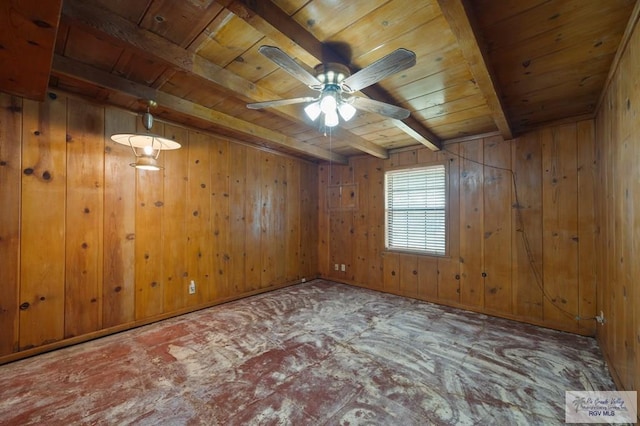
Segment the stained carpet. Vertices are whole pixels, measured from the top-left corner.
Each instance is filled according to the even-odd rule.
[[[0,366],[0,424],[18,424],[259,425],[378,425],[564,424],[564,390],[614,390],[595,339],[573,335],[321,280],[306,283],[219,306],[61,350]]]

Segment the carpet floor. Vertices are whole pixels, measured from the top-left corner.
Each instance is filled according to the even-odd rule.
[[[320,280],[307,283],[240,300],[60,350],[0,366],[0,424],[21,425],[29,424],[248,425],[469,425],[476,424],[545,425],[564,424],[565,390],[615,390],[594,339],[476,314],[414,300]]]

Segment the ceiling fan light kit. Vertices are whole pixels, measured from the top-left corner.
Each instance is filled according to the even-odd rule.
[[[318,64],[314,69],[315,77],[293,59],[277,47],[269,46],[261,46],[258,51],[271,60],[294,77],[304,83],[311,89],[320,92],[319,97],[306,97],[268,101],[246,104],[249,109],[257,109],[311,102],[304,109],[307,116],[314,122],[324,114],[324,127],[334,127],[338,125],[340,116],[346,122],[353,118],[358,109],[378,114],[395,119],[403,119],[408,117],[410,112],[404,108],[352,94],[362,89],[376,83],[386,77],[415,65],[416,58],[414,53],[406,49],[398,49],[352,75],[348,67],[338,63]]]
[[[143,114],[142,119],[143,125],[146,129],[146,133],[123,133],[115,134],[111,136],[112,141],[130,147],[136,159],[137,160],[129,165],[135,168],[141,170],[157,171],[162,169],[158,162],[158,158],[162,150],[171,150],[178,149],[182,146],[176,141],[151,133],[151,129],[153,125],[153,117],[149,110],[151,106],[157,106],[155,101],[150,100],[147,107],[147,111]]]

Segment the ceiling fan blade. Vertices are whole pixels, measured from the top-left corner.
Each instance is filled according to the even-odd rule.
[[[247,104],[247,108],[252,109],[259,109],[271,107],[275,107],[288,105],[306,102],[316,101],[318,99],[314,97],[302,97],[298,98],[286,99],[268,101],[255,103],[251,103]]]
[[[277,47],[264,45],[259,48],[259,52],[296,78],[308,86],[312,86],[321,85],[320,81],[292,58]]]
[[[377,82],[395,73],[412,67],[416,62],[416,57],[415,53],[406,49],[400,48],[371,64],[342,81],[341,84],[344,90],[350,93],[356,92]]]
[[[410,114],[409,110],[397,106],[371,99],[358,96],[355,96],[351,98],[355,108],[369,112],[380,114],[380,115],[400,120],[407,118]]]

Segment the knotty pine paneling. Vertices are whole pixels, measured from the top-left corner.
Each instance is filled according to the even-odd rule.
[[[164,182],[162,173],[153,173],[142,172],[136,173],[135,232],[135,257],[136,261],[135,270],[135,319],[140,320],[159,315],[163,312],[164,292],[165,284],[163,278],[163,247],[164,243],[161,233],[163,226],[163,206]],[[153,128],[156,133],[163,135],[164,127],[163,123],[156,123]],[[161,164],[164,160],[164,155],[158,159]],[[138,131],[143,131],[138,123]]]
[[[309,179],[309,176],[317,175],[318,171],[316,165],[310,163],[300,162],[300,194],[300,214],[297,219],[299,228],[299,235],[300,241],[299,245],[301,266],[299,273],[306,277],[318,276],[318,246],[316,243],[318,239],[318,199],[319,201],[317,179],[315,185],[302,184],[304,179]]]
[[[229,209],[225,202],[219,202],[213,205],[211,201],[219,199],[219,195],[211,187],[212,172],[217,172],[211,168],[211,151],[214,145],[209,140],[209,136],[199,133],[192,132],[189,136],[188,171],[188,180],[186,192],[186,202],[188,209],[186,216],[187,256],[187,269],[189,281],[193,280],[196,284],[196,291],[189,303],[196,305],[204,302],[209,299],[212,293],[212,273],[214,265],[220,270],[224,270],[224,254],[219,245],[221,229],[228,229],[226,213]]]
[[[48,96],[43,103],[23,100],[21,212],[20,243],[20,274],[19,297],[20,306],[19,321],[19,346],[22,350],[64,339],[65,279],[65,244],[66,228],[65,211],[67,191],[66,136],[67,98]],[[18,283],[2,283],[10,286]]]
[[[19,282],[20,264],[20,206],[22,173],[21,169],[22,109],[22,99],[18,97],[0,96],[0,153],[0,203],[3,213],[0,222],[0,281],[0,330],[4,330],[0,339],[0,356],[16,351],[19,345],[18,312],[19,288],[12,283]]]
[[[578,249],[577,182],[577,163],[576,124],[570,124],[544,129],[541,132],[542,156],[542,202],[544,211],[542,216],[543,244],[543,282],[546,295],[543,302],[544,315],[545,319],[560,322],[567,321],[578,314]]]
[[[580,255],[578,261],[579,275],[580,279],[578,291],[580,295],[578,302],[578,311],[581,318],[592,318],[596,316],[597,259],[598,261],[596,241],[598,230],[596,222],[596,207],[595,194],[598,168],[598,163],[596,157],[595,123],[591,121],[578,122],[577,133],[577,153],[578,205],[578,239],[580,247]]]
[[[187,252],[186,223],[184,219],[187,212],[184,198],[189,180],[189,131],[179,126],[164,125],[165,137],[181,142],[182,148],[177,150],[171,151],[171,155],[165,155],[162,160],[165,168],[162,172],[164,180],[164,192],[161,223],[163,228],[159,229],[163,238],[162,252],[163,278],[164,285],[163,298],[163,310],[168,311],[173,311],[187,307],[191,301],[196,299],[195,295],[188,295],[183,289],[189,285],[187,263]]]
[[[105,124],[101,107],[74,99],[69,99],[67,107],[67,143],[66,147],[67,181],[67,188],[74,188],[67,191],[66,209],[65,296],[65,337],[72,337],[96,331],[102,327],[102,304],[98,303],[102,290],[103,281],[102,264],[103,237],[102,232],[104,192],[104,144],[103,131]]]
[[[446,147],[441,153],[443,161],[448,165],[448,209],[447,213],[448,227],[448,236],[447,243],[448,257],[434,258],[436,262],[437,286],[437,299],[451,302],[452,303],[459,303],[460,299],[460,202],[460,170],[461,160],[459,150],[459,144],[454,144]]]
[[[227,298],[233,294],[229,286],[229,232],[226,232],[229,228],[229,142],[218,138],[212,138],[209,142],[211,146],[211,223],[213,256],[212,261],[213,285],[211,296],[214,300]]]
[[[232,158],[244,155],[246,155],[245,185],[242,189],[244,197],[247,201],[244,205],[244,211],[246,223],[245,232],[245,277],[242,291],[252,291],[257,290],[261,287],[262,263],[262,252],[268,249],[267,240],[262,238],[262,225],[261,218],[263,193],[262,189],[261,170],[262,155],[258,151],[244,147],[234,145],[232,148]],[[267,197],[266,192],[263,196]]]
[[[484,279],[484,293],[485,306],[488,311],[503,311],[514,308],[511,303],[512,299],[512,225],[513,185],[511,169],[511,143],[499,137],[485,139],[484,146],[484,163],[488,165],[483,166],[484,179],[484,241],[483,245],[485,255],[483,272],[487,275]]]
[[[359,214],[354,215],[354,232],[353,236],[354,242],[354,248],[352,268],[352,280],[363,283],[368,281],[368,276],[369,264],[367,261],[369,230],[367,225],[369,220],[368,216],[370,213],[370,204],[368,196],[358,197],[358,208]],[[371,192],[369,189],[369,178],[366,167],[363,166],[366,161],[363,157],[354,160],[354,165],[353,169],[359,171],[355,177],[358,195],[367,194]]]
[[[484,185],[483,150],[483,144],[474,140],[460,143],[460,156],[461,162],[460,179],[460,302],[465,305],[472,306],[484,306],[484,247],[483,243],[484,233],[484,205],[483,201]]]
[[[640,67],[640,25],[636,24],[610,84],[605,93],[595,120],[595,154],[597,181],[594,187],[596,226],[599,231],[595,243],[597,256],[580,261],[579,269],[591,277],[592,271],[587,262],[594,262],[596,267],[597,297],[596,312],[604,314],[607,323],[597,326],[597,336],[613,377],[620,389],[632,391],[640,389],[640,286],[638,278],[640,274],[640,170],[637,163],[640,158]],[[580,185],[584,185],[582,178],[593,173],[590,167],[591,147],[587,146],[579,150],[579,161],[582,167],[579,177]],[[589,222],[579,222],[580,240],[585,230],[589,230]],[[586,210],[580,199],[579,210]],[[587,283],[591,292],[593,284]]]
[[[261,254],[262,262],[260,288],[270,287],[276,282],[284,279],[284,256],[285,250],[284,239],[280,237],[287,231],[284,225],[284,197],[286,193],[284,167],[284,158],[273,154],[263,156],[260,165],[262,192],[260,218],[263,247]]]
[[[596,232],[589,207],[594,185],[593,158],[593,122],[588,120],[543,129],[509,141],[494,137],[446,144],[443,150],[436,153],[425,148],[402,150],[392,154],[388,160],[365,157],[353,158],[348,166],[320,166],[319,188],[321,209],[318,250],[328,252],[320,256],[320,272],[329,278],[361,286],[587,335],[594,335],[593,306],[595,302],[593,271],[580,259],[595,259],[594,242]],[[389,252],[384,250],[384,171],[396,167],[445,162],[448,172],[448,255],[443,257],[424,256],[408,253]],[[349,176],[355,176],[360,203],[357,208],[349,210],[331,210],[329,197],[336,196],[331,187],[349,182]],[[334,263],[351,265],[353,270],[334,271]],[[364,276],[360,269],[365,263],[370,271],[381,271]]]
[[[540,132],[526,134],[518,138],[518,142],[512,146],[512,164],[517,193],[514,190],[514,200],[517,196],[517,208],[513,209],[513,225],[516,232],[512,232],[512,283],[513,297],[512,301],[513,313],[518,317],[536,320],[542,318],[543,301],[542,278],[543,267],[542,262],[543,253],[542,232],[542,200],[542,153],[540,141]]]
[[[286,229],[285,231],[288,236],[285,242],[285,255],[284,259],[285,273],[285,281],[292,281],[300,279],[300,266],[297,260],[300,259],[300,238],[302,233],[299,224],[299,220],[301,212],[301,203],[295,203],[286,209],[285,223]],[[286,159],[286,165],[285,170],[286,174],[285,181],[286,193],[285,200],[297,198],[301,198],[300,177],[300,163],[292,159]]]
[[[264,244],[263,249],[259,254],[261,257],[261,264],[259,288],[268,287],[271,282],[275,280],[277,272],[268,266],[274,264],[274,257],[275,250],[271,251],[271,248],[277,244],[275,227],[280,225],[280,220],[270,213],[279,205],[278,199],[280,196],[279,191],[280,184],[277,182],[279,174],[277,169],[279,165],[273,158],[261,157],[257,165],[260,172],[259,180],[261,187],[261,196],[259,220],[260,224],[261,239]],[[262,199],[266,200],[264,203]]]
[[[106,107],[58,92],[52,93],[41,103],[0,94],[0,251],[0,363],[124,329],[317,276],[318,165],[156,120],[153,131],[182,143],[182,149],[163,153],[159,158],[165,169],[159,172],[139,172],[128,165],[134,160],[129,148],[110,142],[111,133],[141,129],[140,116],[116,108]],[[188,295],[189,281],[196,281],[196,294]]]
[[[128,165],[132,161],[130,148],[118,144],[106,143],[104,158],[104,193],[103,250],[103,280],[102,297],[103,327],[107,328],[132,322],[135,318],[134,304],[135,290],[135,238],[136,170]],[[117,109],[108,109],[105,113],[105,122],[104,137],[107,141],[111,134],[122,132],[133,132],[136,128],[136,117],[128,112]]]

